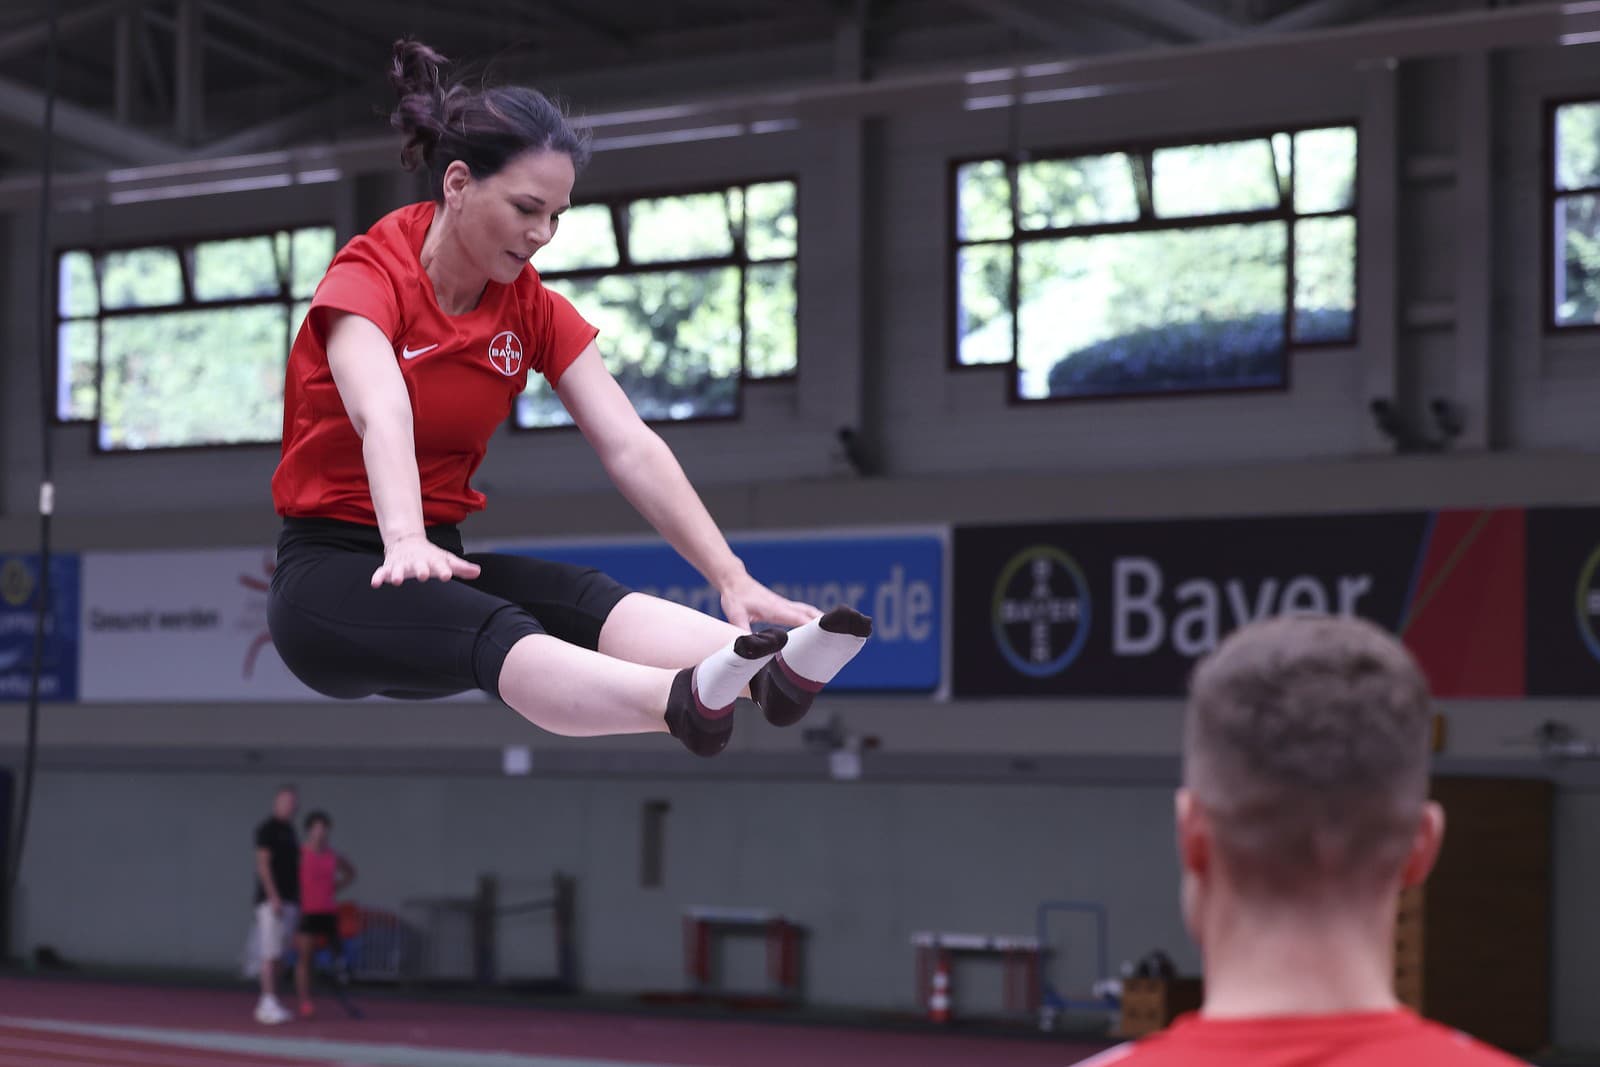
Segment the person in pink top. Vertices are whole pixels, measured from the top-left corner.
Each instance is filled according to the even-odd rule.
[[[299,1012],[302,1017],[311,1017],[316,1012],[310,994],[310,966],[312,957],[320,948],[319,939],[324,939],[337,958],[341,945],[338,918],[338,894],[356,879],[356,870],[348,860],[330,847],[331,819],[326,812],[318,810],[307,815],[305,822],[305,839],[300,862],[301,917],[296,937],[296,981],[299,998]]]
[[[1348,617],[1300,615],[1251,623],[1230,636],[1193,671],[1185,716],[1183,783],[1175,798],[1183,916],[1202,953],[1205,988],[1203,1007],[1155,1035],[1084,1061],[1082,1067],[1504,1067],[1520,1062],[1401,1007],[1393,988],[1395,928],[1399,893],[1425,881],[1442,842],[1445,812],[1428,798],[1432,699],[1420,668],[1401,643],[1370,622]]]

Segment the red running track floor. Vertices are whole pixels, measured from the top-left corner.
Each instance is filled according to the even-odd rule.
[[[253,992],[0,977],[0,1067],[365,1067],[369,1064],[397,1063],[413,1049],[409,1062],[450,1066],[481,1058],[475,1054],[500,1054],[513,1067],[520,1056],[532,1067],[557,1060],[559,1067],[581,1067],[586,1063],[649,1065],[653,1067],[1055,1067],[1066,1067],[1102,1049],[1104,1044],[937,1033],[912,1033],[779,1023],[713,1020],[377,997],[357,998],[366,1017],[350,1020],[326,997],[318,1018],[269,1028],[252,1022]],[[94,1027],[138,1027],[138,1037],[15,1025],[24,1020]],[[318,1054],[306,1056],[307,1041],[317,1043]]]

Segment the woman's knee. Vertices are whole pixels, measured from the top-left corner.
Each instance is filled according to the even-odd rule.
[[[476,687],[498,698],[502,698],[502,679],[507,661],[513,648],[525,638],[546,634],[544,627],[528,612],[516,605],[507,604],[490,615],[479,631],[472,650],[472,666]]]

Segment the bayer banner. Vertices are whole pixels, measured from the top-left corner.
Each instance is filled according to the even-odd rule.
[[[1527,692],[1535,696],[1591,696],[1600,694],[1600,508],[1529,509],[1528,514],[1528,558]]]
[[[752,575],[786,598],[810,602],[823,610],[845,603],[874,618],[874,634],[863,650],[829,686],[830,691],[933,692],[940,687],[943,643],[945,538],[941,531],[873,534],[825,534],[732,538],[731,545]],[[492,550],[596,567],[632,589],[671,600],[720,618],[722,614],[717,592],[676,552],[660,541],[496,544]]]
[[[1399,634],[1423,665],[1438,696],[1514,696],[1524,691],[1524,515],[1519,509],[957,528],[954,534],[953,694],[959,697],[1036,696],[1164,697],[1182,694],[1193,663],[1232,630],[1249,621],[1281,613],[1340,613],[1364,616]]]
[[[0,702],[18,702],[27,700],[31,691],[37,619],[42,574],[38,555],[0,554]],[[49,608],[46,616],[39,688],[40,700],[71,702],[77,698],[79,655],[79,558],[74,555],[52,555],[50,563]]]

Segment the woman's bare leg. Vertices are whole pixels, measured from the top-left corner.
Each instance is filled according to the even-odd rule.
[[[497,686],[500,698],[534,724],[559,735],[580,736],[669,732],[697,755],[711,756],[723,751],[732,735],[734,700],[786,642],[784,631],[738,635],[695,663],[676,670],[633,663],[575,646],[545,634],[528,635],[513,645],[502,666]]]
[[[303,1005],[310,1003],[310,973],[311,957],[315,949],[311,935],[297,932],[295,936],[296,959],[295,970],[295,979],[299,1002]]]
[[[733,625],[677,603],[642,593],[630,593],[615,605],[602,628],[599,640],[600,652],[632,663],[671,668],[692,666],[716,650],[729,644],[743,632]]]
[[[648,666],[588,650],[544,634],[534,634],[516,641],[504,661],[499,680],[499,695],[508,705],[542,729],[568,736],[593,736],[667,732],[665,714],[676,671],[662,667]]]
[[[871,620],[847,607],[838,607],[812,622],[788,631],[789,643],[777,662],[758,673],[740,695],[756,699],[769,722],[779,726],[793,726],[810,711],[815,694],[861,649],[871,632]],[[723,646],[739,632],[736,627],[679,604],[635,592],[620,600],[607,619],[600,634],[601,651],[637,663],[670,666],[696,662],[711,650]]]

